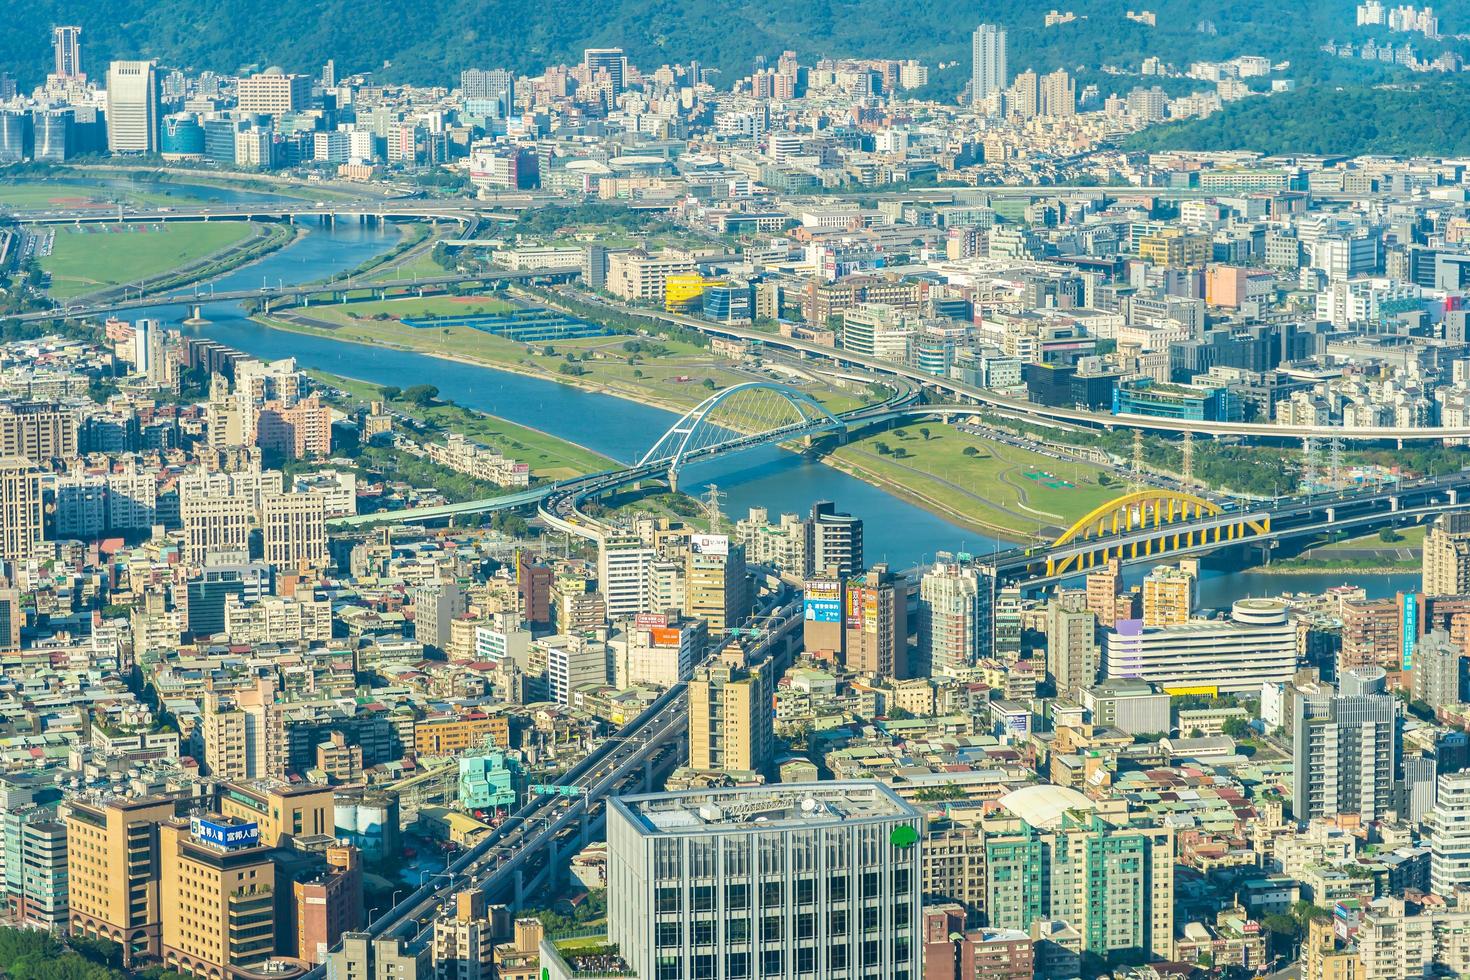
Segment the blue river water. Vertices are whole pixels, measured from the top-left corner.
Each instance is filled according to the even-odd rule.
[[[465,362],[272,329],[250,320],[237,303],[204,303],[203,313],[209,324],[181,328],[265,359],[296,357],[301,366],[381,384],[433,383],[454,402],[563,438],[623,462],[633,462],[677,419],[673,413],[629,400]],[[713,483],[722,491],[726,516],[741,518],[751,506],[766,506],[773,516],[783,512],[806,512],[815,500],[831,499],[842,509],[864,517],[867,561],[888,560],[896,569],[916,565],[942,550],[984,553],[1008,546],[1000,541],[960,527],[848,475],[771,446],[692,466],[682,475],[681,488],[696,495]],[[315,281],[356,265],[396,243],[395,232],[345,222],[332,226],[313,226],[299,241],[251,265],[220,277],[214,284],[219,291],[255,288],[268,284]],[[176,322],[185,313],[178,307],[162,307],[134,313]]]
[[[622,462],[634,462],[676,419],[671,412],[625,399],[465,362],[269,328],[249,319],[239,303],[204,303],[205,325],[179,327],[264,359],[295,357],[302,366],[384,385],[434,384],[454,402],[563,438]],[[765,506],[773,517],[784,512],[805,513],[814,501],[826,499],[865,520],[866,560],[886,561],[899,570],[926,562],[942,551],[984,554],[1010,545],[952,523],[858,479],[771,446],[692,466],[682,475],[681,488],[696,495],[715,484],[723,494],[726,516],[741,518],[750,507]],[[216,289],[248,289],[268,284],[315,281],[355,266],[395,244],[394,231],[344,222],[333,226],[309,225],[309,232],[292,245],[215,281]],[[1277,574],[1265,569],[1205,568],[1199,600],[1207,608],[1226,608],[1235,597],[1297,591],[1315,592],[1346,581],[1365,586],[1373,597],[1418,587],[1418,575],[1366,575],[1357,573]],[[176,322],[184,313],[178,307],[161,307],[134,314]]]

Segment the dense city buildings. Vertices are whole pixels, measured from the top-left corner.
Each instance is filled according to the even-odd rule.
[[[361,65],[348,29],[316,57],[310,37],[244,65],[150,49],[153,20],[16,21],[37,56],[0,67],[0,929],[28,980],[189,976],[214,980],[544,980],[591,977],[898,980],[1400,978],[1470,973],[1470,172],[1461,156],[1394,152],[1458,130],[1351,113],[1309,153],[1249,147],[1300,99],[1380,103],[1457,91],[1467,43],[1455,11],[1366,3],[1291,57],[1205,10],[1167,31],[1168,10],[1053,9],[954,23],[912,51],[846,43],[858,6],[821,38],[793,36],[789,50],[696,56],[720,19],[647,20],[658,50],[591,7],[539,40],[513,10],[493,26],[522,49],[498,59],[474,13],[434,60],[387,47]],[[1193,133],[1229,149],[1173,149]],[[895,37],[923,19],[893,9]]]

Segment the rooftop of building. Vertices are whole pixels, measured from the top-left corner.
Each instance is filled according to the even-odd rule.
[[[644,834],[687,833],[745,827],[774,830],[824,824],[915,818],[920,814],[888,787],[878,782],[854,780],[713,789],[654,794],[614,799],[611,805]]]

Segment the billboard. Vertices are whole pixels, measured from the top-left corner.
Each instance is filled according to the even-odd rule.
[[[728,535],[710,534],[692,534],[690,541],[691,551],[696,554],[720,556],[727,556],[729,552],[729,539]]]
[[[665,613],[638,613],[635,618],[635,629],[649,629],[662,628],[669,625],[669,616]]]
[[[841,601],[836,598],[820,598],[807,594],[804,600],[804,620],[809,622],[830,623],[841,623]]]
[[[1419,628],[1419,615],[1418,593],[1402,593],[1400,599],[1402,608],[1401,621],[1401,665],[1403,670],[1410,670],[1413,666],[1413,662]]]
[[[667,647],[678,648],[681,644],[682,631],[678,628],[662,627],[649,628],[650,646],[663,648]]]
[[[227,849],[233,849],[259,845],[259,831],[258,824],[254,822],[237,824],[219,822],[194,816],[191,820],[191,833],[198,841]]]

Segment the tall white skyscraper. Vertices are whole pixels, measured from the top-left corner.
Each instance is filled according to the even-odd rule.
[[[79,37],[82,29],[78,26],[54,26],[53,30],[54,74],[60,80],[84,78],[81,68],[81,51]]]
[[[106,118],[109,152],[124,152],[155,153],[158,147],[160,92],[158,76],[153,61],[115,61],[110,64],[107,76],[107,111]]]
[[[995,92],[1005,89],[1008,83],[1007,60],[1007,35],[1004,29],[992,24],[982,24],[975,30],[972,40],[972,101],[978,105]]]

